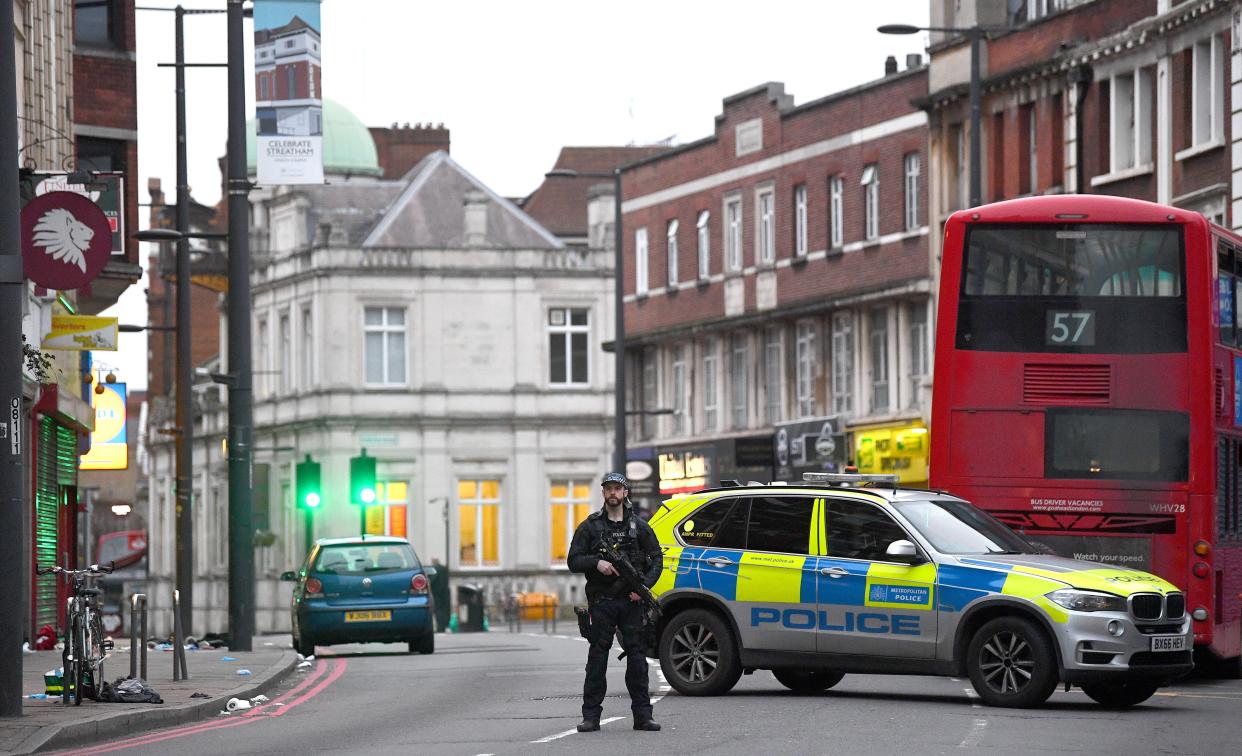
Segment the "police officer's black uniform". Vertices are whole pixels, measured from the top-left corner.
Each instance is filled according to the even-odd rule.
[[[657,538],[649,525],[635,514],[627,497],[620,522],[609,521],[606,505],[588,516],[576,529],[567,557],[569,570],[584,573],[592,630],[583,693],[583,722],[577,728],[584,732],[598,729],[606,687],[608,655],[616,629],[620,628],[623,649],[627,658],[626,685],[630,695],[635,729],[658,730],[660,726],[653,721],[649,692],[648,667],[642,644],[643,606],[629,598],[630,591],[621,577],[600,573],[596,565],[602,558],[597,547],[601,537],[616,545],[643,577],[643,581],[649,588],[657,582],[662,568],[662,554]],[[604,477],[603,484],[620,483],[629,492],[628,481],[617,472]]]

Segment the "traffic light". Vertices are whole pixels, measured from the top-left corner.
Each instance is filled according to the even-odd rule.
[[[367,455],[364,448],[361,455],[350,459],[350,467],[351,503],[364,506],[373,504],[376,500],[376,459]]]
[[[320,463],[313,461],[308,453],[305,460],[296,464],[297,506],[307,509],[317,508],[322,503],[321,490],[321,468]]]

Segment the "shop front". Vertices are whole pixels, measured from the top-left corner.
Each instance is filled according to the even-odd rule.
[[[852,428],[854,461],[859,473],[897,474],[900,485],[908,487],[926,487],[928,479],[929,434],[927,426],[921,420],[890,424]]]
[[[658,506],[660,501],[658,465],[656,449],[652,446],[627,449],[627,461],[625,474],[631,485],[630,499],[637,513],[646,520]]]
[[[773,443],[771,433],[753,436],[722,439],[694,444],[660,447],[658,453],[659,495],[664,498],[680,493],[688,493],[720,485],[725,481],[734,481],[744,484],[750,481],[770,482],[773,478]]]
[[[849,461],[849,448],[841,416],[832,416],[803,420],[777,425],[773,437],[776,479],[789,482],[801,482],[803,474],[808,472],[827,473],[843,472]]]

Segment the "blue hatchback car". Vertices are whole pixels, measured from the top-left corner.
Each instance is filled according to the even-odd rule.
[[[435,573],[435,567],[423,567],[409,541],[401,538],[373,536],[317,540],[299,571],[282,573],[281,580],[296,582],[292,597],[292,639],[295,650],[306,656],[313,654],[316,645],[375,642],[407,642],[411,653],[434,653],[434,604],[430,589],[430,579]]]

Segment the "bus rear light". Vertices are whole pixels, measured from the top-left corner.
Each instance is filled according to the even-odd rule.
[[[1209,615],[1207,610],[1202,607],[1197,607],[1192,613],[1192,617],[1194,620],[1202,622],[1207,620]]]
[[[1203,562],[1196,562],[1192,568],[1192,572],[1195,577],[1201,578],[1205,578],[1209,576],[1211,572],[1209,565]]]
[[[420,573],[415,575],[411,579],[411,591],[414,593],[423,594],[427,593],[428,587],[428,580],[425,574]]]
[[[306,579],[304,586],[304,591],[308,596],[317,595],[322,595],[323,587],[321,581],[312,577]]]
[[[1198,556],[1205,557],[1209,555],[1211,551],[1211,546],[1207,541],[1201,540],[1196,542],[1193,548],[1194,553]]]

